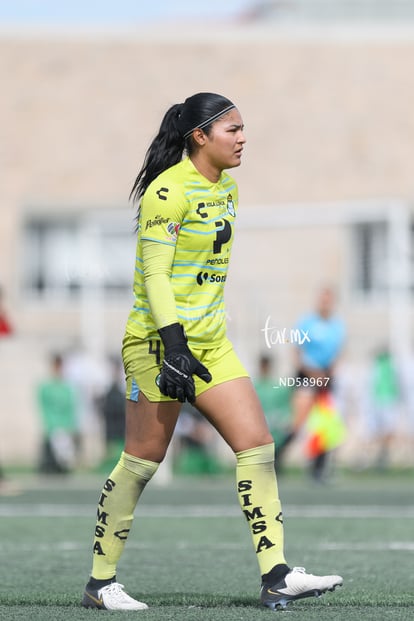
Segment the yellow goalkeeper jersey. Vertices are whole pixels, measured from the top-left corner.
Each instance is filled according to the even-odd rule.
[[[128,319],[127,331],[143,339],[158,338],[145,289],[142,256],[141,240],[148,240],[175,246],[171,275],[171,285],[175,299],[178,321],[183,324],[190,344],[198,348],[209,349],[219,346],[226,338],[226,317],[223,293],[228,271],[238,199],[237,183],[224,171],[217,183],[210,182],[198,172],[188,157],[159,175],[148,187],[141,201],[139,219],[134,285],[135,303]]]

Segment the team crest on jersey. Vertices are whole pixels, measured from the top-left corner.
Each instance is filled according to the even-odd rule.
[[[231,216],[235,217],[235,208],[231,193],[227,197],[227,211]]]
[[[169,234],[168,240],[169,239],[172,241],[176,241],[180,227],[180,224],[175,222],[169,222],[167,226],[167,230]]]

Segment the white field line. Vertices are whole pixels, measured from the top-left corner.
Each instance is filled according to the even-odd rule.
[[[392,506],[370,505],[357,506],[343,505],[326,505],[304,506],[286,505],[283,511],[286,518],[318,518],[367,519],[377,518],[388,519],[414,519],[414,506]],[[147,506],[140,504],[136,512],[136,517],[151,518],[176,518],[180,519],[189,518],[231,518],[240,516],[240,508],[236,505],[183,505],[179,506],[165,505],[155,505]],[[96,505],[52,504],[25,504],[12,503],[5,505],[0,505],[0,517],[18,518],[51,517],[93,517],[96,513]]]
[[[317,549],[325,551],[347,551],[376,552],[393,551],[414,552],[414,541],[390,541],[388,542],[323,542],[312,546],[313,550]],[[162,549],[185,550],[183,549],[198,550],[237,550],[244,549],[249,545],[247,538],[245,542],[215,542],[206,543],[204,542],[196,543],[184,541],[155,542],[136,542],[129,540],[128,545],[128,549],[144,550]],[[4,554],[15,553],[50,552],[53,547],[53,551],[66,552],[77,552],[85,550],[85,544],[74,541],[62,541],[60,542],[53,542],[53,546],[45,542],[40,543],[30,542],[25,543],[7,542],[0,542],[0,552]]]
[[[355,542],[351,543],[341,542],[326,542],[319,544],[318,548],[327,551],[369,551],[373,552],[378,551],[380,552],[385,551],[399,551],[414,552],[414,541],[402,542],[393,541],[389,542],[372,542],[368,543],[362,542]]]

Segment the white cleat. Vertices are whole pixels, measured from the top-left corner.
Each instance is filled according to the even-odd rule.
[[[289,602],[300,599],[311,597],[318,597],[327,591],[334,591],[337,586],[342,586],[343,582],[343,578],[337,575],[317,576],[312,574],[308,574],[303,567],[295,567],[281,580],[273,586],[263,585],[261,589],[260,598],[262,604],[274,610],[278,608],[285,608]]]
[[[82,601],[82,606],[89,608],[94,608],[113,611],[134,610],[143,610],[148,608],[147,604],[138,601],[129,596],[124,590],[124,585],[116,582],[113,582],[99,589],[92,589],[88,586],[86,587]]]

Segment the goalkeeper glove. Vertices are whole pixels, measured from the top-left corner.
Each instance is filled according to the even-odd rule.
[[[187,341],[182,324],[175,323],[158,330],[164,346],[164,358],[159,379],[159,389],[162,394],[173,399],[177,399],[181,402],[189,401],[192,404],[195,400],[195,387],[194,380],[192,376],[196,375],[208,384],[213,379],[207,368],[196,359],[191,352],[187,344]]]

